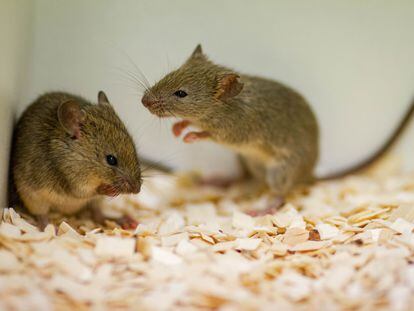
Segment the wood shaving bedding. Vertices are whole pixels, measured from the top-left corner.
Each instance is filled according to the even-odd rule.
[[[110,221],[104,229],[92,222],[86,212],[76,217],[51,216],[52,223],[42,233],[36,228],[29,216],[10,208],[4,210],[0,227],[0,310],[214,310],[410,310],[414,304],[414,174],[383,177],[351,177],[338,181],[318,184],[292,195],[285,206],[273,215],[252,217],[245,213],[253,207],[263,206],[267,199],[267,193],[245,196],[242,187],[237,185],[225,191],[195,185],[189,176],[159,176],[149,179],[138,196],[121,197],[108,201],[103,208],[107,215],[120,215],[125,212],[141,222],[135,231],[122,230]]]

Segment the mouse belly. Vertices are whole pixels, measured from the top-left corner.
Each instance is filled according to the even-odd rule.
[[[296,157],[288,148],[274,148],[272,153],[268,152],[256,146],[244,146],[240,147],[232,148],[241,155],[246,168],[254,178],[267,184],[270,190],[277,196],[283,197],[289,193],[294,188],[298,185],[303,183],[310,179],[308,170],[304,170],[303,159]]]
[[[77,212],[83,208],[91,199],[79,199],[67,196],[45,189],[41,189],[32,192],[28,191],[25,193],[20,193],[20,196],[23,202],[26,207],[32,214],[37,215],[43,215],[47,214],[50,210],[54,210],[59,212],[63,214],[73,214]]]
[[[226,145],[236,152],[242,156],[247,160],[251,160],[258,164],[265,166],[271,165],[279,160],[277,159],[282,159],[286,157],[289,153],[288,149],[283,148],[279,148],[272,152],[266,150],[257,145],[249,144],[244,145]]]

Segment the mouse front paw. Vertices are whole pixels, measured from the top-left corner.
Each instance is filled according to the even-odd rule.
[[[115,222],[119,225],[120,225],[122,229],[127,230],[135,230],[139,223],[133,218],[127,215],[126,215],[119,218],[115,219]]]
[[[201,131],[203,132],[190,132],[185,135],[183,139],[183,141],[187,143],[192,143],[201,140],[206,139],[210,137],[210,133],[206,131]]]
[[[188,120],[183,120],[178,122],[177,122],[173,124],[172,130],[175,137],[179,137],[182,133],[182,131],[188,127],[192,123]]]
[[[36,215],[37,224],[40,231],[44,231],[44,230],[49,223],[49,219],[47,215],[43,214],[41,215]]]
[[[269,203],[267,207],[265,209],[257,210],[249,210],[245,212],[250,216],[255,217],[256,217],[268,215],[273,215],[279,211],[283,206],[286,202],[283,196],[277,196],[273,198],[272,198]]]

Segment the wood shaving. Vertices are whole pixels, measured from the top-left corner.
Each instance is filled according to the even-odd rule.
[[[277,310],[410,310],[414,304],[414,174],[391,175],[350,177],[337,181],[320,183],[291,195],[284,206],[274,214],[253,217],[243,212],[259,207],[265,211],[269,195],[262,192],[245,196],[245,186],[235,185],[226,190],[199,186],[188,176],[159,175],[147,181],[141,193],[136,196],[122,196],[109,201],[102,207],[107,215],[129,214],[141,223],[134,231],[121,230],[113,221],[102,228],[86,215],[70,216],[50,215],[51,223],[41,233],[30,216],[19,210],[5,208],[0,225],[0,310]]]
[[[319,234],[319,238],[322,240],[327,240],[335,238],[339,233],[341,231],[334,226],[329,224],[325,224],[324,223],[316,225],[316,230],[317,230]]]
[[[302,243],[308,240],[309,238],[309,231],[306,230],[301,228],[295,227],[291,228],[289,228],[286,232],[283,237],[283,243],[284,243],[288,245],[294,245]]]

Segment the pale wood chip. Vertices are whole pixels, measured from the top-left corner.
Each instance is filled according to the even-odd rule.
[[[153,260],[166,265],[177,265],[182,263],[183,262],[181,258],[170,251],[167,251],[169,250],[158,247],[153,246],[151,252],[151,257]]]
[[[161,239],[161,243],[163,247],[168,247],[175,246],[180,242],[183,240],[188,240],[189,238],[189,236],[187,232],[181,232],[183,233],[179,233],[168,236],[163,236]]]
[[[307,241],[293,246],[288,248],[291,251],[296,251],[303,252],[317,250],[321,249],[330,245],[332,244],[328,241]]]
[[[197,251],[199,249],[193,244],[186,240],[183,240],[179,242],[175,250],[177,254],[182,255],[186,255],[191,254]]]
[[[153,245],[152,240],[149,238],[143,237],[139,237],[137,241],[137,251],[141,253],[143,255],[144,259],[149,259],[151,256],[152,249],[151,251],[151,249]]]
[[[392,223],[391,228],[392,229],[400,233],[405,234],[403,233],[408,234],[412,233],[413,229],[414,229],[414,225],[412,222],[408,222],[408,221],[402,218],[398,218]]]
[[[240,212],[234,211],[232,220],[232,224],[234,228],[245,229],[253,228],[255,224],[255,222],[254,218],[246,214]]]
[[[180,183],[171,176],[149,179],[140,195],[124,196],[109,200],[103,208],[111,215],[129,215],[140,222],[135,232],[123,230],[113,222],[108,222],[104,228],[82,214],[65,216],[65,222],[61,222],[61,215],[51,212],[49,224],[43,233],[26,221],[32,218],[12,209],[4,209],[0,226],[0,310],[13,310],[177,310],[219,309],[223,311],[238,310],[322,310],[328,308],[334,310],[408,310],[413,305],[414,277],[414,224],[413,220],[414,192],[414,174],[392,176],[352,176],[334,181],[323,182],[295,190],[286,199],[288,203],[274,214],[254,218],[241,212],[256,207],[264,208],[272,196],[268,191],[249,183],[241,183],[222,189],[201,186],[192,178]]]
[[[203,240],[211,244],[215,244],[215,240],[211,237],[203,233],[200,234],[202,235],[200,235]]]
[[[246,250],[251,251],[257,249],[260,244],[262,241],[262,239],[256,238],[239,238],[235,240],[236,245],[236,249],[242,250]]]
[[[187,223],[191,225],[196,225],[203,224],[216,221],[216,209],[214,204],[210,203],[205,203],[201,204],[190,204],[186,206],[186,209]]]
[[[321,240],[326,240],[335,238],[340,232],[338,228],[334,226],[327,224],[320,223],[322,224],[316,224],[316,229],[317,229]]]
[[[366,223],[368,220],[376,218],[382,214],[386,213],[390,209],[386,208],[382,208],[384,209],[372,210],[364,210],[358,213],[353,215],[348,218],[348,222],[351,224],[357,224]]]
[[[158,221],[156,222],[152,222],[147,224],[139,223],[135,231],[135,234],[141,236],[151,235],[155,235],[157,233],[159,225],[160,225]]]
[[[0,225],[0,236],[4,236],[5,237],[14,239],[22,237],[21,236],[21,230],[16,226],[12,224],[4,222],[3,221]]]
[[[288,246],[284,244],[277,240],[274,240],[274,241],[272,244],[270,249],[273,254],[277,256],[282,256],[286,255],[288,250]]]
[[[165,221],[163,221],[159,227],[158,232],[161,235],[170,235],[181,231],[185,224],[184,218],[180,214],[175,212],[170,215],[169,216]]]
[[[55,274],[50,282],[50,286],[56,290],[60,291],[75,301],[87,302],[91,302],[102,298],[102,296],[99,292],[99,289],[97,288],[90,287],[74,281],[71,279],[58,274]]]
[[[306,230],[301,228],[295,227],[291,228],[289,228],[285,233],[283,239],[283,243],[290,245],[296,245],[304,242],[308,240],[309,238],[309,231]]]
[[[3,272],[20,270],[21,266],[18,259],[17,258],[12,252],[0,249],[0,272]]]
[[[134,238],[129,238],[107,237],[100,237],[97,241],[95,248],[95,252],[98,256],[109,257],[127,257],[132,256],[135,251],[136,241]]]
[[[67,251],[63,249],[56,249],[52,254],[50,258],[64,273],[82,281],[87,281],[92,279],[93,275],[92,270],[81,262],[79,258],[73,255]]]
[[[31,233],[35,232],[39,232],[39,230],[37,227],[30,224],[26,221],[23,219],[22,219],[20,215],[16,213],[14,209],[10,208],[9,211],[10,216],[12,224],[13,224],[19,228],[22,232]]]
[[[272,220],[275,225],[280,228],[287,228],[291,223],[293,219],[293,217],[292,216],[285,213],[278,213],[274,215]]]
[[[414,205],[412,204],[402,204],[392,212],[388,219],[388,221],[393,222],[400,218],[404,219],[409,222],[414,223]]]
[[[237,244],[236,240],[234,241],[230,241],[222,242],[215,244],[212,248],[213,251],[216,252],[226,251],[230,250],[235,249],[238,243]]]
[[[60,235],[66,234],[71,237],[78,239],[80,238],[80,237],[79,233],[75,230],[68,224],[66,222],[62,222],[59,226],[58,229],[57,234]]]

